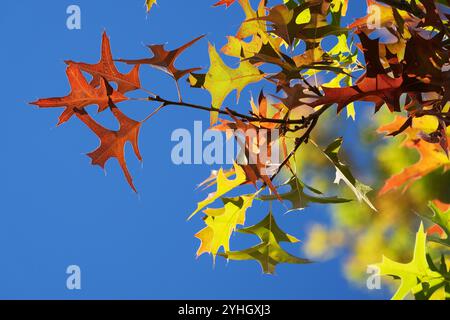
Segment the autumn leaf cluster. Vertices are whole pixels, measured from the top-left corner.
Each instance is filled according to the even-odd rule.
[[[110,158],[117,159],[130,186],[136,191],[125,161],[124,146],[128,141],[132,144],[136,157],[141,160],[138,141],[140,128],[151,117],[171,105],[209,112],[211,130],[263,131],[276,129],[280,134],[275,138],[244,141],[245,155],[253,153],[255,143],[271,153],[276,143],[280,145],[280,163],[259,160],[255,163],[236,161],[233,167],[217,170],[200,186],[214,190],[193,211],[190,218],[202,212],[205,225],[195,236],[201,241],[197,254],[219,255],[229,260],[257,260],[265,273],[273,273],[279,263],[305,264],[312,261],[290,254],[285,246],[300,242],[297,238],[282,230],[276,221],[278,214],[272,210],[272,202],[282,202],[289,212],[304,209],[311,203],[340,204],[352,201],[348,196],[328,195],[309,183],[297,165],[298,155],[305,146],[313,146],[335,173],[334,183],[344,185],[357,200],[376,214],[377,208],[372,189],[353,174],[350,165],[340,157],[345,144],[339,133],[325,144],[314,139],[327,112],[334,109],[338,115],[345,110],[349,118],[356,118],[358,102],[369,102],[374,114],[383,110],[396,114],[395,122],[383,124],[377,131],[381,134],[404,137],[403,147],[418,151],[419,161],[388,178],[378,192],[378,197],[400,188],[405,190],[418,180],[439,169],[447,170],[449,166],[450,102],[449,9],[447,1],[420,0],[398,1],[381,1],[367,0],[367,4],[379,14],[376,29],[371,15],[355,18],[349,26],[342,23],[349,5],[349,0],[314,0],[260,1],[256,7],[248,0],[223,0],[212,4],[216,7],[240,6],[245,16],[238,30],[227,38],[227,43],[220,51],[212,44],[208,45],[209,67],[206,71],[196,67],[180,70],[174,65],[182,53],[205,36],[201,36],[169,52],[164,45],[149,45],[150,57],[138,59],[114,59],[107,34],[103,34],[100,62],[95,64],[67,61],[66,73],[72,90],[66,97],[41,99],[32,103],[42,108],[65,108],[57,124],[62,125],[74,116],[81,120],[100,140],[99,148],[88,154],[93,164],[103,167]],[[406,267],[386,258],[380,264],[382,273],[401,278],[401,286],[394,297],[401,298],[412,292],[417,298],[449,297],[449,286],[447,260],[443,254],[437,263],[426,254],[427,235],[421,225],[417,237],[414,258]],[[177,85],[179,101],[171,101],[141,86],[139,70],[145,65],[156,68],[171,76]],[[158,106],[142,121],[132,120],[118,108],[121,103],[131,100],[126,93],[139,90],[148,104]],[[448,248],[448,207],[444,204],[438,209],[435,199],[430,199],[434,215],[429,219],[438,236],[428,239]],[[238,100],[243,88],[256,83],[265,85],[265,91],[254,93],[247,111],[223,104],[234,91]],[[192,88],[209,91],[211,100],[201,106],[184,100],[178,84],[184,76]],[[99,112],[111,112],[121,126],[115,131],[101,126],[85,108],[96,104]],[[230,238],[235,232],[258,237],[259,243],[248,248],[234,250],[230,249]],[[269,205],[260,222],[252,226],[246,226],[247,212],[257,200]],[[118,63],[131,65],[129,73],[123,74],[116,69]],[[223,54],[236,59],[236,66],[231,67],[224,62]],[[244,194],[242,185],[254,185],[254,192]],[[155,1],[146,1],[147,9],[153,14]]]

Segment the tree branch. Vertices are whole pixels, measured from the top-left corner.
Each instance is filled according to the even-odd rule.
[[[295,140],[295,147],[279,166],[276,173],[271,178],[272,182],[275,178],[287,164],[294,155],[300,146],[308,141],[310,135],[316,126],[321,115],[334,104],[328,104],[324,105],[318,110],[308,116],[298,120],[280,119],[274,119],[252,116],[242,114],[227,108],[226,111],[182,101],[171,101],[158,96],[154,97],[147,97],[148,100],[162,103],[162,105],[157,109],[158,111],[164,107],[169,105],[186,107],[210,112],[215,111],[221,114],[230,116],[231,115],[240,118],[249,122],[261,122],[282,124],[283,126],[292,125],[301,125],[290,131],[296,131],[302,129],[307,128],[303,135]]]
[[[279,173],[280,173],[284,166],[286,166],[290,160],[295,154],[296,152],[303,143],[307,143],[308,140],[312,132],[316,126],[318,122],[318,120],[322,113],[323,113],[330,108],[333,104],[328,104],[323,106],[321,106],[323,107],[312,114],[307,118],[305,119],[310,119],[311,123],[308,127],[308,128],[303,135],[295,140],[295,147],[280,165],[278,168],[277,172],[271,177],[271,181],[273,181]]]
[[[326,107],[324,106],[319,110],[307,117],[300,119],[288,120],[290,119],[274,119],[262,117],[259,117],[242,114],[233,110],[229,109],[226,111],[214,108],[181,101],[173,101],[165,99],[159,96],[153,97],[148,97],[147,100],[152,101],[159,102],[166,106],[170,105],[177,106],[181,106],[201,110],[211,112],[217,112],[220,114],[227,115],[231,114],[236,117],[240,118],[249,122],[253,122],[274,123],[288,125],[303,125],[309,121],[320,111]]]

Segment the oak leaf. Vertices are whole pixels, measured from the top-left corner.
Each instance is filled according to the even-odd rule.
[[[66,70],[66,73],[71,87],[71,91],[68,96],[63,97],[40,99],[30,103],[38,106],[41,108],[46,108],[65,107],[64,111],[59,118],[58,126],[59,125],[69,120],[77,110],[81,110],[90,105],[98,105],[98,111],[100,112],[108,108],[110,99],[115,103],[118,103],[129,99],[121,93],[114,90],[109,85],[103,78],[99,80],[99,87],[95,88],[89,84],[80,70],[77,65],[69,65]]]
[[[246,211],[251,207],[256,194],[251,195],[245,195],[234,198],[221,198],[225,207],[219,208],[209,208],[204,211],[205,215],[204,219],[206,227],[194,236],[201,240],[201,244],[197,252],[197,257],[204,253],[210,253],[215,257],[219,249],[223,247],[225,251],[229,251],[229,241],[232,234],[238,225],[244,225],[246,216]]]
[[[272,213],[269,213],[262,221],[255,225],[242,229],[237,230],[242,233],[257,235],[260,238],[261,242],[253,247],[239,251],[231,251],[219,254],[219,255],[232,260],[256,260],[261,266],[264,273],[273,274],[277,265],[281,263],[302,264],[312,263],[310,260],[299,258],[288,253],[280,246],[280,242],[298,243],[300,240],[284,232],[276,223]]]
[[[415,181],[421,178],[435,170],[441,167],[445,169],[450,168],[450,161],[439,145],[437,144],[427,142],[420,138],[420,133],[428,129],[430,120],[433,124],[434,117],[422,117],[422,119],[414,122],[414,124],[403,131],[406,136],[406,138],[402,145],[408,148],[416,149],[420,156],[419,161],[412,165],[406,168],[401,172],[394,175],[385,181],[385,183],[379,192],[379,196],[393,189],[395,189],[405,185],[404,189],[406,189]],[[406,123],[407,119],[398,115],[392,123],[383,126],[378,129],[379,133],[390,133],[397,131]]]
[[[221,124],[213,127],[212,130],[225,131],[229,128],[235,132],[234,136],[240,147],[240,152],[238,155],[238,162],[245,173],[246,179],[245,183],[251,183],[256,187],[258,181],[260,181],[265,185],[278,197],[278,193],[270,178],[274,171],[274,169],[278,167],[279,163],[272,163],[272,146],[279,141],[275,138],[272,138],[270,131],[263,127],[257,126],[263,124],[259,122],[251,123],[246,123],[238,119],[231,114],[231,118],[235,121],[221,120]],[[262,113],[267,114],[263,107]],[[264,99],[259,101],[264,105]],[[263,134],[259,134],[261,130],[264,130]]]
[[[376,266],[380,268],[381,275],[388,275],[400,278],[401,283],[392,299],[395,300],[399,300],[403,299],[410,293],[416,294],[424,289],[424,287],[432,288],[442,286],[445,282],[445,278],[438,272],[431,269],[426,256],[426,234],[422,223],[416,235],[416,239],[413,258],[409,263],[400,263],[392,260],[384,256],[382,262]]]
[[[148,12],[152,9],[153,5],[157,4],[157,1],[155,0],[146,0],[145,4],[146,6],[147,12]]]
[[[356,101],[371,101],[375,103],[377,111],[385,102],[391,111],[400,111],[400,96],[406,89],[402,87],[404,80],[401,75],[396,74],[392,77],[384,67],[380,59],[379,52],[379,39],[371,40],[364,32],[359,33],[367,66],[366,73],[358,79],[354,86],[339,88],[330,88],[323,86],[324,95],[311,104],[312,107],[333,103],[337,103],[338,106],[337,111],[339,112],[348,105]],[[400,62],[396,56],[392,55],[391,59],[393,67],[398,67]]]
[[[87,154],[92,160],[92,165],[97,165],[104,169],[107,161],[112,158],[116,158],[123,171],[127,181],[133,190],[137,193],[137,190],[134,185],[132,177],[128,170],[126,163],[124,149],[127,142],[130,142],[133,148],[135,154],[138,159],[142,160],[138,144],[138,138],[141,126],[142,123],[129,118],[124,114],[111,102],[111,110],[118,122],[120,126],[117,131],[107,129],[98,123],[84,110],[77,110],[75,114],[82,121],[97,135],[100,140],[100,146],[95,150]]]
[[[178,70],[174,65],[176,60],[182,52],[204,37],[206,35],[201,35],[203,36],[198,37],[178,48],[170,51],[167,51],[164,47],[164,45],[149,45],[147,46],[153,54],[153,58],[132,60],[126,59],[119,59],[116,61],[122,62],[133,65],[147,64],[153,67],[161,70],[167,73],[173,77],[177,81],[185,75],[187,74],[202,69],[200,68],[194,68],[183,70]]]
[[[323,196],[322,192],[305,184],[305,183],[296,177],[292,177],[285,185],[289,185],[290,189],[288,192],[280,194],[279,197],[282,199],[290,202],[292,206],[287,210],[290,212],[298,210],[302,210],[309,206],[310,203],[332,204],[345,203],[350,202],[351,200],[334,196],[329,197]],[[275,195],[270,195],[268,196],[260,196],[260,199],[264,201],[270,201],[278,199]],[[313,194],[306,193],[307,190]]]
[[[342,180],[350,188],[360,202],[364,201],[369,207],[375,211],[378,211],[366,195],[373,189],[371,187],[362,183],[354,177],[348,165],[344,164],[339,158],[339,154],[342,146],[343,140],[342,138],[338,138],[329,145],[323,152],[330,162],[335,166],[336,170],[336,177],[334,183],[339,184]]]
[[[427,230],[427,232],[430,241],[433,241],[449,247],[450,247],[450,205],[436,200],[434,201],[430,201],[428,205],[432,212],[432,215],[421,215],[425,218],[435,224]],[[439,237],[434,236],[435,232]]]
[[[190,219],[197,213],[201,210],[229,192],[242,184],[246,181],[246,177],[243,169],[239,165],[235,164],[234,167],[234,172],[235,176],[234,179],[228,179],[223,170],[224,169],[220,169],[215,178],[216,180],[217,189],[214,193],[210,193],[206,199],[198,203],[197,208],[189,217],[188,219]]]
[[[389,6],[383,5],[378,2],[374,0],[367,0],[367,5],[369,13],[367,16],[357,19],[353,23],[349,25],[349,28],[359,28],[365,32],[370,33],[376,30],[383,28],[392,28],[398,26],[398,19],[400,18],[403,24],[407,23],[406,24],[412,27],[418,25],[419,19],[409,14],[405,11],[394,8]],[[409,36],[408,28],[404,28],[405,32],[405,36]],[[377,22],[376,28],[372,27]]]
[[[109,81],[117,83],[118,87],[117,89],[120,93],[124,93],[139,89],[141,86],[139,76],[139,71],[140,65],[136,65],[128,74],[123,74],[116,69],[113,58],[110,46],[110,41],[105,31],[102,36],[101,55],[101,60],[96,64],[90,64],[78,62],[74,62],[70,60],[66,61],[67,64],[73,64],[78,66],[82,70],[92,75],[93,77],[91,84],[95,87],[99,86],[103,78]]]
[[[235,90],[237,91],[237,99],[239,100],[240,93],[249,84],[257,82],[263,79],[264,75],[259,69],[247,61],[241,62],[238,68],[234,69],[231,68],[226,65],[221,58],[213,45],[209,44],[210,68],[206,74],[191,74],[189,80],[192,87],[201,87],[208,91],[212,98],[212,107],[218,110],[220,109],[226,97]],[[218,113],[215,111],[211,111],[211,124],[217,123],[218,118]]]
[[[238,0],[241,7],[244,12],[246,20],[241,25],[236,35],[232,37],[228,37],[228,44],[223,47],[222,50],[225,54],[242,58],[248,58],[259,52],[263,44],[271,46],[274,51],[279,52],[279,48],[282,42],[282,39],[273,37],[268,34],[265,21],[260,20],[256,20],[256,18],[265,16],[266,8],[266,0],[261,0],[256,10],[253,9],[249,0]],[[250,37],[250,41],[246,40]]]
[[[225,5],[227,8],[231,6],[236,0],[221,0],[217,2],[212,6],[216,6],[214,7]]]

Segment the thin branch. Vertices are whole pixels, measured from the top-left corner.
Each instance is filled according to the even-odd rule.
[[[181,91],[178,81],[175,79],[174,78],[175,82],[176,88],[178,96],[178,101],[181,102],[182,102],[182,98]]]
[[[245,115],[230,109],[227,111],[214,108],[186,102],[172,101],[157,96],[155,97],[148,97],[147,100],[149,101],[153,101],[162,103],[166,106],[170,105],[177,106],[181,106],[201,110],[210,112],[214,111],[220,114],[227,115],[231,114],[236,117],[240,118],[249,122],[253,122],[274,123],[288,125],[299,124],[301,125],[305,123],[317,113],[325,107],[325,106],[308,117],[301,119],[295,119],[291,120],[287,119],[275,119]]]
[[[157,108],[149,115],[143,120],[140,122],[143,123],[145,122],[151,118],[156,114],[163,108],[165,107],[165,104],[163,103]]]
[[[144,88],[140,88],[140,90],[142,90],[148,94],[154,97],[158,96],[153,92],[149,90]]]
[[[327,104],[329,105],[324,105],[323,107],[312,114],[307,118],[305,119],[311,119],[312,117],[311,123],[308,127],[308,128],[303,135],[295,140],[295,147],[280,165],[278,168],[277,172],[271,177],[271,181],[273,181],[279,173],[280,173],[284,166],[286,166],[290,160],[295,154],[296,152],[302,144],[307,143],[310,136],[312,132],[316,126],[321,115],[323,113],[333,105],[334,104]]]
[[[258,122],[277,123],[285,126],[287,125],[298,124],[302,126],[296,128],[296,130],[307,128],[303,135],[295,140],[295,147],[279,166],[276,173],[271,178],[272,182],[295,154],[298,149],[302,144],[307,143],[312,132],[316,126],[321,115],[334,104],[330,104],[324,105],[318,110],[308,116],[298,120],[280,119],[273,119],[244,115],[227,108],[226,111],[182,101],[172,101],[156,96],[154,97],[148,97],[147,100],[161,103],[160,107],[155,110],[148,118],[149,118],[166,106],[172,105],[175,106],[181,106],[206,111],[210,112],[215,111],[221,114],[234,116],[250,122]]]

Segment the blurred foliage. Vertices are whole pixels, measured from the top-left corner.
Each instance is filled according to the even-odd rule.
[[[415,181],[409,188],[393,190],[380,196],[372,197],[378,212],[374,213],[369,207],[357,202],[334,205],[331,208],[332,225],[315,224],[310,228],[304,251],[310,259],[330,259],[338,252],[346,249],[346,261],[344,269],[348,279],[359,286],[364,285],[367,278],[367,266],[381,260],[382,255],[389,256],[392,260],[405,262],[411,260],[414,246],[415,232],[421,220],[419,213],[429,212],[428,202],[435,199],[448,203],[450,202],[450,171],[443,172],[443,168],[439,168],[433,172],[419,180]],[[417,152],[402,146],[404,137],[400,136],[383,140],[381,135],[375,131],[377,127],[393,121],[395,116],[388,112],[380,112],[375,117],[375,125],[372,118],[363,133],[359,146],[352,147],[372,150],[371,166],[364,165],[364,169],[371,172],[364,172],[370,175],[371,184],[378,190],[384,183],[386,179],[401,171],[418,160],[419,156]],[[318,153],[307,152],[297,154],[298,166],[304,171],[309,171],[312,162],[315,172],[323,172],[327,164]],[[320,135],[315,139],[326,140],[333,134],[335,128],[331,125],[328,131],[325,124],[319,131]],[[436,259],[441,258],[439,254],[448,250],[439,245],[431,244],[429,248]],[[321,178],[316,178],[315,186],[320,184],[322,189],[326,187],[330,177],[325,175]],[[362,162],[356,152],[355,156],[347,155],[352,163]],[[344,191],[344,196],[351,196],[350,191]],[[327,188],[334,188],[329,183]],[[364,121],[369,122],[369,118]],[[311,158],[313,154],[316,158]]]

